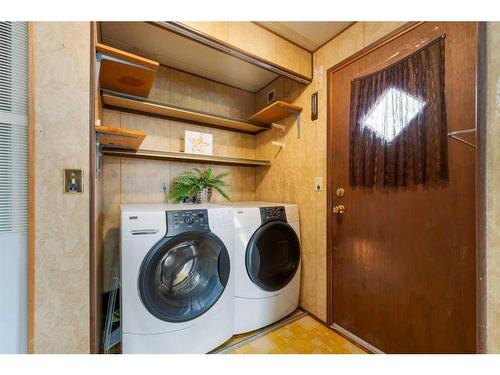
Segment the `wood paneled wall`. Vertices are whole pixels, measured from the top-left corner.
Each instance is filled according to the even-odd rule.
[[[104,291],[109,290],[112,267],[117,260],[119,245],[119,205],[127,203],[162,203],[167,201],[172,179],[183,171],[198,167],[203,169],[207,166],[185,163],[121,158],[105,156],[103,167],[103,261]],[[254,94],[169,68],[161,67],[151,92],[150,98],[180,106],[216,114],[241,118],[246,118],[253,113],[255,106],[255,98]],[[191,125],[179,122],[105,109],[102,124],[111,126],[142,130],[148,134],[140,148],[152,150],[179,151],[183,150],[183,139],[185,130],[213,133],[213,155],[255,158],[255,136]],[[216,166],[215,171],[230,171],[228,192],[233,201],[255,200],[255,169],[248,167],[234,167]],[[219,202],[225,200],[215,191],[212,201]],[[166,195],[161,189],[162,180],[167,182]]]
[[[232,45],[244,51],[309,78],[312,78],[312,53],[288,41],[252,22],[181,22],[192,28],[224,42]]]

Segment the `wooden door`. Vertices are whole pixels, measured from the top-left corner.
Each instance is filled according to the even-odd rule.
[[[381,62],[388,61],[397,51],[404,51],[422,41],[445,34],[445,95],[448,132],[465,129],[475,128],[476,72],[478,29],[478,23],[424,23],[340,68],[332,68],[329,72],[329,130],[328,141],[330,261],[330,313],[334,327],[358,338],[387,353],[471,353],[476,351],[476,258],[475,225],[475,168],[476,148],[448,137],[448,156],[449,182],[443,187],[382,188],[353,188],[349,186],[349,113],[351,80],[363,72],[380,68]],[[345,214],[334,214],[331,209],[340,203],[346,207]],[[343,198],[334,194],[339,187],[345,190]],[[473,143],[473,135],[466,140]]]

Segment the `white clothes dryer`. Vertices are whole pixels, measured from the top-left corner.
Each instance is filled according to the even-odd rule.
[[[245,202],[229,204],[233,211],[235,230],[234,256],[235,262],[235,296],[234,333],[237,334],[257,329],[273,323],[290,314],[297,308],[299,303],[301,254],[300,243],[300,228],[298,206],[294,204],[255,202]]]

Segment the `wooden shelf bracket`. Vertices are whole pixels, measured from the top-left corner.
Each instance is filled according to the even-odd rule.
[[[98,84],[101,89],[110,89],[143,97],[148,97],[156,74],[160,64],[156,61],[150,60],[97,42],[96,49],[96,77]]]
[[[296,120],[297,124],[297,138],[300,139],[301,129],[301,122],[300,115],[301,111],[296,109],[286,107],[282,107],[281,109],[291,114],[295,115]],[[286,126],[281,124],[275,123],[271,123],[271,127],[277,128],[284,131],[286,128]]]
[[[98,176],[102,169],[102,163],[103,149],[104,145],[102,144],[101,139],[105,135],[99,132],[96,132],[96,174],[97,172]],[[128,137],[130,136],[124,135],[115,135],[115,137]],[[116,146],[114,147],[118,148],[120,147]]]
[[[282,101],[275,101],[248,118],[252,121],[265,124],[271,124],[272,126],[283,130],[285,125],[276,124],[276,122],[284,119],[293,114],[295,116],[297,124],[297,135],[300,140],[301,125],[300,114],[303,108],[301,106]]]
[[[96,172],[99,173],[102,167],[101,163],[103,152],[103,147],[112,147],[116,149],[131,150],[137,150],[145,137],[145,133],[141,131],[127,129],[115,128],[105,126],[95,125],[96,134]]]

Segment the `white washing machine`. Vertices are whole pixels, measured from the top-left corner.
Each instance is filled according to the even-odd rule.
[[[233,334],[234,289],[232,272],[233,258],[233,222],[231,208],[214,205],[174,205],[144,204],[144,205],[121,205],[121,250],[120,254],[122,337],[122,353],[206,353],[229,339]]]
[[[237,334],[257,329],[271,324],[293,312],[298,307],[300,288],[300,269],[301,259],[299,217],[298,206],[293,204],[286,204],[259,202],[246,202],[229,204],[233,211],[235,230],[234,266],[235,284],[235,298],[234,333]]]

